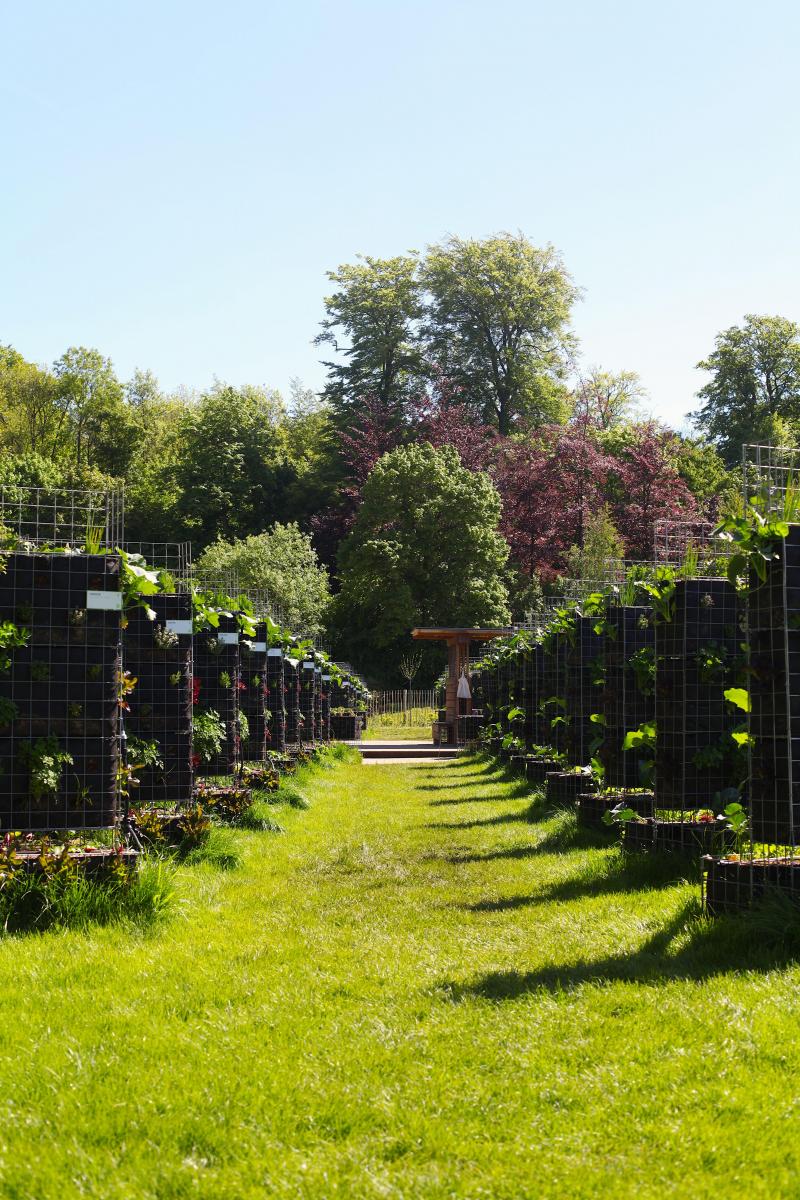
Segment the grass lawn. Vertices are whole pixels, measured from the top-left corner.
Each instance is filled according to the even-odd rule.
[[[577,833],[570,815],[547,815],[525,790],[482,760],[465,758],[449,765],[342,766],[318,774],[307,787],[310,809],[280,812],[283,834],[238,831],[234,836],[244,861],[240,869],[180,868],[177,913],[149,934],[118,928],[7,939],[0,946],[0,1067],[4,1079],[0,1136],[0,1195],[17,1200],[290,1197],[488,1198],[557,1197],[770,1197],[799,1195],[800,971],[746,922],[709,924],[697,916],[697,887],[674,880],[675,866],[625,865],[616,850]]]
[[[430,723],[425,725],[375,724],[371,722],[363,733],[362,740],[367,741],[400,740],[407,740],[432,742],[432,728]]]

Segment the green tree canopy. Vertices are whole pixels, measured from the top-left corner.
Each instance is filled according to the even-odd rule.
[[[416,625],[464,625],[509,621],[506,569],[508,546],[498,531],[500,496],[486,473],[465,470],[456,451],[449,446],[438,450],[425,443],[400,448],[381,457],[363,488],[363,501],[351,532],[342,545],[338,558],[341,590],[335,601],[336,623],[343,651],[374,677],[394,678],[399,660],[410,649],[410,630]]]
[[[114,372],[112,362],[96,350],[83,347],[70,347],[54,364],[54,373],[58,382],[58,394],[65,405],[74,446],[75,460],[80,468],[84,463],[99,467],[111,475],[124,475],[141,432],[130,408],[124,401],[123,389]]]
[[[267,597],[276,616],[297,633],[318,634],[324,629],[330,597],[328,572],[319,564],[309,536],[303,533],[295,523],[284,525],[276,523],[266,532],[230,542],[217,540],[204,551],[197,562],[198,578],[206,575],[212,578],[231,572],[235,573],[240,588],[249,593],[262,593]]]
[[[747,315],[742,326],[733,326],[717,335],[713,352],[697,366],[710,373],[712,378],[697,392],[703,406],[692,415],[701,431],[716,444],[724,460],[730,465],[740,462],[742,443],[771,442],[777,429],[782,435],[788,423],[800,422],[800,326],[782,317]]]
[[[176,506],[185,533],[201,548],[220,536],[230,538],[242,537],[284,516],[286,490],[295,475],[287,459],[286,435],[283,425],[285,413],[279,394],[264,389],[245,386],[238,389],[221,383],[185,409],[181,432],[182,452],[173,474],[179,493]]]
[[[427,351],[441,372],[462,388],[466,401],[504,436],[518,427],[564,420],[569,402],[564,384],[565,352],[573,343],[567,327],[577,292],[553,246],[536,247],[524,235],[503,233],[481,240],[453,238],[429,248],[422,269],[422,281],[430,297],[426,326]]]
[[[361,256],[357,263],[341,265],[336,272],[328,272],[328,278],[338,289],[325,299],[326,316],[316,342],[329,344],[345,357],[345,363],[327,362],[328,376],[327,394],[339,411],[347,411],[372,396],[383,409],[400,411],[406,394],[420,373],[420,356],[416,338],[416,324],[422,312],[416,254],[385,259]]]

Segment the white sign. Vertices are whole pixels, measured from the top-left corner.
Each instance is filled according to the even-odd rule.
[[[278,648],[272,648],[267,651],[268,657],[282,657],[282,650]]]
[[[217,641],[222,645],[237,645],[239,641],[239,632],[219,632]]]
[[[191,635],[193,632],[193,624],[191,619],[186,620],[182,619],[166,620],[166,627],[167,631],[180,635]]]
[[[254,653],[265,653],[267,648],[265,641],[259,642],[249,642],[250,650]]]
[[[97,590],[89,590],[87,593],[87,599],[86,606],[87,610],[98,610],[121,611],[123,606],[123,597],[121,592],[116,592]]]
[[[303,668],[306,669],[313,670],[314,668],[314,663],[312,662],[304,662],[303,664]]]

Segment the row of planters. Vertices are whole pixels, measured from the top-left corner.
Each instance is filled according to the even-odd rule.
[[[172,827],[185,838],[210,809],[231,820],[241,813],[250,787],[273,787],[278,774],[332,739],[331,704],[335,688],[359,700],[367,694],[360,680],[343,672],[309,642],[291,636],[270,621],[256,621],[246,600],[177,592],[167,574],[151,570],[138,555],[24,549],[0,554],[0,818],[8,849],[13,841],[15,858],[36,870],[43,838],[82,831],[83,839],[68,852],[96,870],[101,863],[114,870],[130,858],[127,846],[149,827]],[[107,831],[97,847],[87,848],[88,831]]]
[[[738,544],[725,578],[699,578],[693,554],[690,573],[666,567],[636,570],[624,588],[551,611],[536,633],[524,631],[492,646],[480,667],[488,746],[535,781],[545,781],[551,799],[575,804],[580,822],[597,830],[618,823],[626,849],[636,852],[678,852],[704,857],[706,901],[713,913],[739,906],[764,890],[764,880],[792,878],[797,826],[800,820],[800,776],[795,783],[800,732],[794,657],[800,675],[800,627],[800,584],[791,574],[800,568],[800,530],[779,520],[765,521],[752,510],[748,517],[727,523],[718,532]]]

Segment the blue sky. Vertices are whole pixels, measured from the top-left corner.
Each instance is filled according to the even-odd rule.
[[[36,361],[49,362],[71,344],[94,345],[110,356],[124,378],[137,366],[152,368],[166,388],[207,386],[213,378],[286,387],[292,375],[317,388],[324,377],[314,345],[328,270],[362,252],[385,257],[454,234],[479,237],[506,228],[557,246],[585,295],[574,316],[585,363],[640,372],[657,416],[680,422],[703,378],[693,365],[712,349],[714,334],[753,311],[800,319],[798,77],[799,6],[785,1],[539,2],[450,0],[324,3],[118,1],[6,2],[0,41],[0,338]]]

